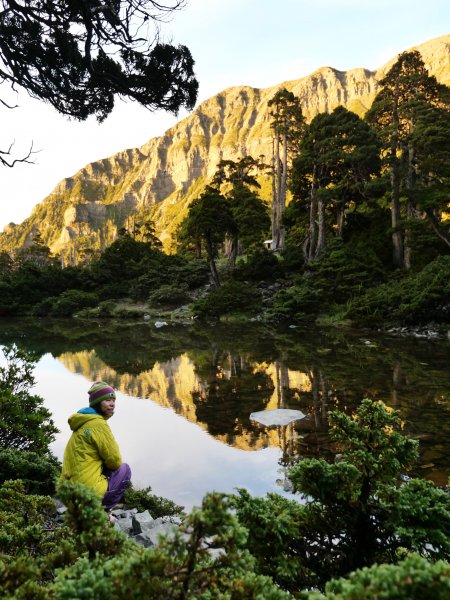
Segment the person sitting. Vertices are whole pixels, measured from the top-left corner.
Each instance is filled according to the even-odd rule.
[[[101,499],[106,511],[110,511],[115,505],[120,503],[131,480],[131,469],[127,463],[123,463],[118,445],[107,422],[114,415],[116,395],[114,389],[105,382],[97,381],[89,388],[89,407],[83,408],[69,417],[68,421],[72,434],[65,449],[61,477],[66,480],[82,483],[94,490]]]

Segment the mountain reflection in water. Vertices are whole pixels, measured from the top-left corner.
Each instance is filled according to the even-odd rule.
[[[132,464],[136,483],[152,487],[155,493],[169,497],[188,507],[199,503],[203,494],[208,490],[231,491],[235,486],[246,487],[253,493],[283,492],[283,467],[299,457],[323,456],[331,459],[334,450],[328,435],[327,414],[336,407],[352,413],[364,397],[377,399],[400,411],[406,433],[420,440],[420,461],[415,474],[428,477],[441,485],[447,484],[449,472],[450,344],[446,341],[392,339],[354,331],[300,329],[270,331],[260,326],[172,327],[156,330],[149,324],[129,325],[110,323],[43,322],[38,324],[14,321],[3,322],[0,344],[13,343],[44,356],[36,370],[37,392],[44,397],[61,432],[55,445],[55,452],[60,456],[70,433],[66,424],[68,415],[84,404],[90,381],[105,379],[119,391],[116,416],[110,423],[126,460]],[[286,427],[266,428],[249,421],[250,413],[273,408],[300,409],[307,417]]]

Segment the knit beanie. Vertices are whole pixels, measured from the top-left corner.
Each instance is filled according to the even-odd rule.
[[[116,395],[114,389],[106,383],[102,381],[94,382],[88,392],[89,396],[89,407],[95,407],[100,404],[101,401],[113,398],[115,399]]]

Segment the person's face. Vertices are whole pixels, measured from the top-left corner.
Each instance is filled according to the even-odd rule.
[[[113,416],[115,409],[115,401],[114,397],[109,399],[103,400],[100,403],[100,409],[103,415],[107,418],[109,418]]]

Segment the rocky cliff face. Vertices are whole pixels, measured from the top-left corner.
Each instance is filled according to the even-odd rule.
[[[213,175],[220,159],[236,159],[248,155],[255,157],[264,156],[269,163],[272,155],[272,139],[268,103],[280,87],[285,87],[299,97],[308,121],[319,112],[332,110],[340,104],[361,115],[369,108],[377,92],[379,81],[395,61],[396,57],[375,72],[359,68],[344,72],[325,66],[306,77],[269,88],[232,87],[202,103],[192,114],[167,131],[163,136],[151,139],[139,149],[126,150],[111,157],[89,164],[72,177],[64,180],[34,210],[30,217],[19,225],[9,225],[0,236],[0,248],[10,250],[29,243],[37,230],[54,253],[66,255],[79,245],[101,249],[113,241],[119,228],[125,225],[129,216],[150,213],[155,221],[157,233],[167,249],[171,250],[173,232],[186,213],[187,207]],[[418,46],[429,72],[437,77],[440,82],[450,84],[450,34]],[[261,192],[270,198],[269,186]]]

